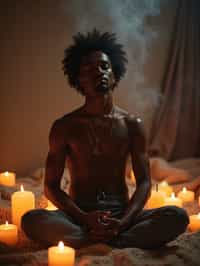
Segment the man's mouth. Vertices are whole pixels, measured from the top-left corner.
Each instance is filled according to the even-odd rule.
[[[109,90],[108,81],[106,78],[101,78],[98,83],[96,87],[97,91],[103,92]]]

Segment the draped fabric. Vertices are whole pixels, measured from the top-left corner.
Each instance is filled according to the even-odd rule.
[[[180,0],[178,5],[172,44],[169,57],[169,61],[162,90],[162,100],[155,114],[150,136],[149,153],[152,156],[160,156],[168,160],[173,160],[191,157],[196,157],[200,156],[200,0]]]

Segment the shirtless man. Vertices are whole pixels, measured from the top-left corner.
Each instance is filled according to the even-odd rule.
[[[74,44],[65,50],[65,57],[63,61],[64,72],[68,77],[69,84],[82,94],[85,98],[85,105],[55,121],[52,126],[49,139],[50,147],[46,163],[46,172],[44,186],[45,196],[59,208],[55,211],[49,211],[42,209],[30,211],[23,216],[22,227],[29,238],[48,245],[57,244],[59,240],[63,240],[66,244],[77,248],[98,242],[106,243],[118,247],[156,248],[174,239],[186,229],[188,222],[188,217],[185,211],[181,208],[169,206],[151,210],[142,210],[150,194],[151,187],[148,158],[146,153],[145,138],[141,120],[137,118],[113,104],[113,90],[125,73],[127,60],[122,46],[116,43],[115,34],[103,33],[95,30],[85,35],[79,33],[74,38]],[[127,159],[131,155],[133,168],[136,179],[136,191],[129,200],[128,191],[125,180],[125,171]],[[71,184],[69,194],[60,189],[60,184],[66,161],[71,177]]]

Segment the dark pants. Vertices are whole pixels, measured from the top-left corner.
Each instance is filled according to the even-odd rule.
[[[109,244],[118,248],[133,247],[147,249],[158,248],[173,240],[186,230],[189,220],[187,213],[184,209],[173,206],[168,206],[149,210],[143,210],[133,221],[130,227],[125,231],[121,233],[110,241]],[[22,228],[29,238],[48,246],[51,245],[57,245],[59,241],[63,241],[67,245],[78,248],[92,244],[87,237],[87,231],[82,226],[77,223],[69,216],[60,210],[50,211],[43,209],[38,209],[27,212],[22,218]],[[113,212],[113,217],[119,217],[120,212],[116,212],[117,208],[115,206],[115,212]]]

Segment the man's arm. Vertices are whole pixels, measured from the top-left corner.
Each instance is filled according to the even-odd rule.
[[[125,230],[131,223],[131,222],[143,208],[150,195],[151,189],[151,183],[149,165],[149,161],[148,157],[146,153],[146,141],[141,119],[132,117],[127,118],[127,125],[129,133],[130,145],[130,149],[132,164],[133,169],[136,180],[136,189],[129,202],[128,208],[126,209],[125,213],[120,222],[120,231]]]
[[[95,211],[87,213],[80,209],[70,197],[69,195],[60,188],[60,183],[63,173],[65,165],[65,161],[69,148],[67,147],[66,140],[67,136],[63,137],[63,133],[67,130],[62,128],[62,124],[58,119],[53,125],[50,134],[49,141],[50,147],[48,155],[46,162],[46,166],[44,186],[44,191],[47,198],[53,203],[61,210],[65,212],[73,218],[79,223],[85,226],[91,233],[91,238],[100,240],[104,238],[105,227],[100,222],[101,218],[108,216],[108,212],[104,211]]]
[[[65,165],[65,160],[67,155],[68,149],[65,140],[63,136],[63,132],[65,132],[62,127],[62,121],[58,120],[54,122],[54,123],[51,129],[49,139],[49,150],[46,162],[45,178],[44,185],[44,192],[47,198],[53,203],[61,210],[68,213],[72,217],[81,223],[83,221],[85,213],[75,204],[68,194],[63,191],[60,187],[60,183],[63,173]]]

